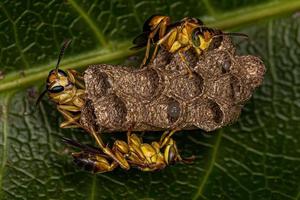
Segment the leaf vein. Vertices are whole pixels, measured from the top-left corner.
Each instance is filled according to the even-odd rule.
[[[209,0],[203,0],[204,5],[208,11],[209,15],[210,15],[214,17],[216,16],[216,13],[214,9]]]
[[[280,9],[278,8],[283,8],[283,12],[292,12],[300,8],[300,1],[291,1],[287,4],[283,2],[269,5],[269,3],[262,4],[258,7],[250,8],[246,11],[236,10],[229,13],[228,14],[218,15],[218,19],[211,21],[207,23],[209,26],[213,26],[225,29],[231,28],[236,26],[240,26],[251,21],[256,21],[260,19],[264,19],[267,17],[271,17],[280,13]],[[28,76],[20,78],[18,73],[12,73],[7,75],[5,79],[1,81],[0,87],[0,91],[18,88],[21,88],[28,85],[41,80],[46,77],[50,69],[48,64],[45,64],[41,66],[36,66],[37,69],[31,68],[23,71]],[[93,64],[96,62],[111,61],[115,59],[120,59],[126,56],[134,54],[135,52],[130,53],[123,49],[121,51],[126,52],[122,55],[116,57],[113,55],[104,55],[97,50],[97,53],[94,53],[95,58],[96,57],[100,59],[95,59],[91,58],[91,55],[80,55],[73,59],[74,62],[69,63],[65,62],[66,64],[70,64],[69,68],[71,67],[75,68],[79,68],[85,65]],[[83,11],[85,17],[87,17],[89,24],[90,22],[97,32],[99,31],[95,24],[90,19]],[[110,52],[108,47],[104,50],[108,50],[107,54],[115,54],[115,52]],[[74,3],[74,0],[70,0],[69,2]],[[236,18],[237,15],[241,16],[243,17]],[[121,45],[114,48],[119,49]],[[77,8],[82,9],[76,4],[73,5],[77,5]],[[127,40],[127,49],[129,46]],[[92,54],[91,53],[85,53],[87,54]],[[104,37],[103,40],[106,41]],[[100,57],[103,56],[103,59]],[[121,54],[123,53],[117,52]],[[105,57],[109,59],[105,59]],[[52,62],[55,63],[56,61]]]
[[[143,24],[140,18],[139,17],[134,4],[133,0],[130,0],[130,2],[133,12],[133,14],[137,22],[139,27],[142,27]]]
[[[93,176],[92,180],[91,193],[90,200],[94,200],[95,199],[95,195],[96,183],[96,176]]]
[[[247,187],[244,186],[239,180],[240,179],[235,178],[233,175],[228,172],[228,170],[227,170],[217,163],[215,163],[216,168],[217,168],[223,172],[235,182],[244,190],[250,194],[252,192],[248,190]]]
[[[108,44],[107,40],[102,31],[95,23],[85,11],[77,4],[75,0],[70,0],[68,1],[75,11],[79,12],[78,13],[83,19],[91,29],[94,33],[97,39],[102,46],[108,46]]]
[[[16,24],[12,19],[10,15],[7,10],[6,10],[4,6],[2,6],[2,9],[5,14],[10,22],[11,22],[14,34],[15,42],[16,47],[20,54],[22,62],[26,66],[24,67],[28,69],[30,66],[26,58],[26,56],[25,56],[20,44],[19,37],[16,26]]]
[[[207,170],[201,182],[200,183],[199,187],[196,193],[193,198],[193,200],[195,200],[199,198],[200,195],[201,197],[205,186],[212,171],[212,170],[214,167],[216,160],[218,149],[219,149],[222,138],[223,132],[221,129],[218,133],[215,144],[212,150],[211,158],[211,162],[209,164],[207,168]]]
[[[9,128],[8,125],[8,120],[9,104],[10,100],[13,95],[13,93],[8,93],[5,97],[3,102],[1,106],[2,114],[1,121],[2,119],[2,124],[3,132],[2,134],[3,140],[1,160],[0,173],[0,198],[3,197],[2,191],[3,185],[2,187],[3,181],[3,176],[6,164],[7,158],[7,154],[8,148],[7,150],[8,140],[7,140]]]
[[[95,64],[101,62],[110,62],[116,60],[122,59],[137,52],[134,51],[129,51],[129,43],[124,43],[115,46],[118,50],[112,52],[107,48],[87,53],[80,55],[75,56],[77,57],[69,57],[69,59],[65,59],[62,62],[62,67],[59,67],[64,70],[68,68],[77,69],[85,67],[88,65]],[[3,91],[17,88],[19,89],[29,85],[43,79],[45,80],[49,72],[54,65],[56,61],[36,67],[23,71],[27,76],[19,78],[19,73],[13,73],[5,77],[0,83],[0,91]],[[102,51],[106,51],[105,53]]]

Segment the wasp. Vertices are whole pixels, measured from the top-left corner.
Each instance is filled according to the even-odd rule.
[[[186,50],[187,51],[192,48],[198,55],[202,55],[203,51],[209,50],[212,46],[215,48],[221,44],[222,36],[227,35],[232,35],[236,36],[249,37],[242,33],[225,33],[220,30],[211,28],[204,26],[203,22],[199,19],[190,17],[183,18],[181,21],[170,24],[170,18],[167,16],[160,16],[154,15],[149,18],[145,23],[143,29],[143,33],[138,36],[133,40],[134,48],[138,48],[146,46],[146,51],[144,59],[142,65],[145,65],[148,59],[151,45],[151,40],[155,47],[155,48],[150,61],[151,63],[157,55],[158,47],[161,46],[169,52],[174,53],[178,52],[178,53],[184,64],[184,66],[187,70],[190,76],[192,76],[192,71],[185,58],[183,54]],[[147,44],[145,41],[147,38]],[[157,36],[157,31],[159,33]]]
[[[179,162],[190,163],[194,158],[192,157],[183,159],[178,152],[177,146],[175,142],[171,137],[174,134],[176,130],[170,131],[172,132],[166,131],[159,142],[154,141],[151,144],[145,143],[144,144],[141,138],[134,134],[133,135],[130,130],[127,133],[127,142],[120,140],[115,141],[112,149],[116,156],[124,162],[129,163],[131,167],[137,168],[142,171],[154,171],[163,169],[167,166],[174,163]],[[101,152],[101,149],[91,146],[80,144],[79,142],[66,138],[62,138],[65,143],[78,148],[82,151],[77,153],[72,153],[73,158],[76,165],[83,168],[88,171],[95,173],[102,173],[114,170],[118,165],[118,163],[111,159],[106,155]],[[129,168],[125,168],[125,169],[129,170]]]
[[[131,48],[133,49],[137,49],[146,46],[146,50],[142,65],[143,66],[145,65],[149,57],[151,45],[155,43],[155,48],[151,58],[151,61],[153,61],[157,54],[159,45],[157,42],[158,41],[165,37],[168,32],[173,29],[177,27],[180,27],[181,31],[189,30],[196,27],[203,25],[203,23],[200,19],[189,17],[187,17],[178,22],[172,23],[171,25],[170,21],[170,17],[168,16],[156,15],[152,15],[151,17],[146,20],[143,26],[143,33],[138,36],[133,40],[133,44],[135,44],[135,46]]]
[[[63,45],[60,52],[57,63],[55,68],[49,72],[46,83],[46,89],[41,93],[36,102],[36,106],[40,102],[43,96],[47,93],[51,101],[57,105],[57,110],[64,116],[64,121],[60,125],[61,128],[82,128],[92,135],[103,152],[124,168],[129,168],[128,163],[119,158],[115,156],[111,149],[105,146],[105,145],[101,138],[92,128],[88,129],[82,126],[79,121],[81,116],[81,110],[85,103],[85,87],[82,75],[74,70],[70,69],[64,71],[59,68],[60,61],[64,54],[65,50],[71,42],[69,39]]]
[[[39,103],[43,96],[47,93],[51,101],[57,104],[57,109],[63,116],[65,121],[60,124],[60,128],[77,128],[81,125],[77,122],[80,118],[80,111],[83,106],[85,101],[84,94],[85,88],[83,82],[82,84],[83,77],[77,72],[75,70],[69,69],[66,71],[59,69],[60,61],[63,55],[65,50],[71,41],[66,41],[61,49],[57,63],[55,69],[51,70],[47,78],[46,85],[46,89],[42,92],[37,101],[37,105]]]

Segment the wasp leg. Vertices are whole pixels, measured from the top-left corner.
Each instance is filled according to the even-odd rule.
[[[174,133],[178,131],[178,129],[174,129],[171,131],[165,131],[161,137],[160,141],[159,143],[161,148],[163,148],[169,141],[171,137]]]
[[[107,155],[120,165],[123,168],[127,170],[131,167],[129,165],[128,163],[125,159],[124,160],[118,152],[116,156],[114,153],[109,147],[105,146],[102,140],[96,133],[93,129],[91,130],[84,129],[86,130],[90,132],[90,133],[95,139],[100,148],[103,152],[103,153]],[[80,118],[80,114],[76,115],[76,116],[71,114],[71,113],[64,109],[67,109],[73,111],[77,111],[75,106],[58,105],[58,111],[62,113],[66,121],[61,124],[60,127],[63,128],[80,128],[78,127],[83,128],[79,123],[77,120]]]
[[[127,160],[125,159],[128,158],[129,154],[130,154],[129,145],[125,142],[120,140],[116,140],[114,143],[112,150],[117,158],[119,160],[123,163],[124,163],[128,164]]]
[[[62,114],[65,120],[65,121],[60,124],[60,128],[78,128],[82,126],[78,123],[78,121],[80,118],[80,114],[75,114],[75,115],[70,112],[70,111],[74,112],[78,112],[79,111],[77,107],[73,106],[59,105],[57,107],[58,111]]]
[[[164,35],[166,31],[165,27],[162,32],[161,34],[160,32],[160,37],[159,41],[155,44],[155,48],[151,58],[150,62],[154,62],[153,61],[156,57],[158,50],[159,46],[165,42],[165,41],[170,40],[167,42],[173,44],[177,36],[177,32],[173,30],[171,30],[168,34]]]
[[[177,29],[172,29],[174,30],[170,30],[166,35],[161,38],[160,39],[157,43],[159,45],[163,44],[165,41],[169,39],[170,41],[167,42],[173,44],[176,39],[177,35]]]
[[[126,159],[119,158],[119,155],[115,155],[113,151],[107,146],[105,146],[103,141],[102,141],[101,137],[97,135],[93,128],[90,131],[91,135],[93,136],[101,150],[102,150],[104,154],[108,155],[110,157],[119,164],[121,168],[128,170],[130,169],[129,163],[126,160]]]
[[[80,114],[73,114],[70,112],[78,112],[81,110],[78,107],[69,105],[58,105],[57,107],[58,111],[62,114],[65,120],[65,121],[61,123],[60,127],[63,128],[77,128],[81,127],[81,126],[78,121],[80,118]]]
[[[164,157],[163,152],[161,152],[161,147],[159,143],[155,141],[151,143],[151,147],[154,151],[152,156],[150,157],[151,163],[149,166],[149,168],[151,171],[160,170],[166,167],[168,163],[166,163]]]
[[[127,157],[129,163],[133,166],[143,171],[150,171],[149,167],[152,166],[151,160],[149,155],[149,151],[147,151],[147,144],[142,143],[142,139],[137,136],[138,135],[132,134],[130,129],[127,133],[127,138],[129,150],[129,152],[126,157]],[[155,152],[153,149],[152,152]]]
[[[183,160],[180,155],[178,151],[178,149],[176,143],[171,137],[176,131],[178,131],[179,130],[175,129],[171,131],[166,131],[162,136],[160,141],[159,146],[160,149],[164,148],[164,153],[163,151],[164,156],[164,160],[167,165],[171,164],[173,162],[180,162]]]
[[[146,158],[141,149],[140,148],[142,144],[143,140],[136,135],[135,134],[131,134],[131,130],[130,129],[127,133],[127,141],[129,146],[130,154],[130,155],[135,161],[144,162],[145,159],[146,161]]]
[[[150,62],[154,62],[153,61],[156,57],[158,51],[159,45],[157,44],[156,43],[154,51],[150,60]]]
[[[160,26],[159,34],[159,38],[163,38],[166,32],[166,24]],[[155,47],[154,51],[150,60],[150,62],[154,62],[153,61],[156,57],[158,50],[159,46],[160,45],[156,43],[155,46]],[[156,35],[156,32],[155,33]]]
[[[165,164],[163,155],[160,151],[160,146],[158,142],[152,142],[151,145],[146,143],[143,143],[142,139],[138,137],[134,134],[131,134],[131,130],[127,132],[127,137],[129,149],[129,153],[127,157],[130,164],[135,167],[142,171],[153,171],[165,168],[166,164]]]
[[[69,73],[73,75],[75,77],[81,80],[84,80],[82,73],[79,72],[73,69],[67,69],[67,73]]]
[[[186,158],[182,158],[179,153],[178,150],[176,143],[171,137],[174,133],[178,131],[178,129],[175,129],[169,132],[167,131],[166,130],[162,136],[159,145],[160,143],[160,148],[161,148],[165,147],[164,154],[165,162],[168,164],[172,162],[172,161],[179,162],[183,162],[188,164],[193,162],[192,161],[196,158],[193,156]]]
[[[159,25],[158,27],[154,29],[155,30],[151,32],[148,37],[146,49],[145,55],[141,66],[142,68],[145,65],[149,57],[151,45],[151,40],[154,38],[160,27]],[[155,48],[158,48],[157,45],[158,47],[157,43]]]
[[[167,165],[171,164],[173,162],[181,162],[183,160],[180,155],[178,151],[178,149],[175,141],[174,141],[171,137],[165,145],[164,154],[165,163],[166,161]]]
[[[82,75],[80,75],[82,74],[73,69],[69,69],[68,68],[67,73],[70,79],[70,81],[78,86],[80,87],[78,88],[85,89],[85,87],[83,83],[81,82],[84,82],[84,79]]]
[[[149,57],[150,50],[151,44],[151,38],[149,37],[147,41],[147,43],[145,55],[142,63],[140,67],[143,67],[146,63]]]
[[[191,46],[186,46],[188,47],[183,48],[178,51],[178,53],[180,57],[183,62],[182,62],[187,71],[189,75],[189,78],[192,78],[193,77],[193,73],[184,56],[182,53],[182,52],[187,51],[190,47]]]
[[[165,149],[164,154],[166,160],[169,160],[169,163],[173,161],[172,160],[176,162],[181,162],[187,164],[192,164],[195,159],[195,156],[193,155],[189,157],[184,157],[183,159],[179,153],[178,148],[175,141],[171,138],[170,137],[168,144],[167,144]],[[171,151],[170,150],[174,152],[172,153],[168,152]],[[172,157],[173,154],[173,159]]]

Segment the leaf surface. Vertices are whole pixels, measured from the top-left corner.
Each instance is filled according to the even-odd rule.
[[[0,4],[0,69],[4,76],[0,83],[0,185],[0,198],[5,199],[238,199],[300,199],[300,47],[300,17],[295,11],[300,9],[300,1],[259,1],[207,0],[169,1],[165,0],[147,1],[102,0],[86,1],[73,0],[63,1],[17,1],[3,0]],[[61,68],[84,68],[93,63],[131,63],[128,57],[137,53],[129,50],[131,40],[140,32],[144,20],[155,13],[163,13],[177,20],[185,16],[194,16],[203,19],[207,24],[228,30],[230,29],[249,34],[250,41],[237,43],[239,54],[251,54],[261,57],[268,69],[263,86],[256,90],[254,96],[246,105],[237,123],[206,135],[201,131],[181,132],[174,136],[184,155],[197,155],[193,165],[176,165],[154,173],[147,173],[136,170],[124,171],[119,169],[109,173],[94,175],[81,171],[73,165],[68,151],[57,136],[65,136],[91,143],[90,139],[80,130],[58,129],[61,118],[54,106],[46,97],[33,114],[37,89],[44,84],[48,72],[55,64],[62,41],[67,38],[71,38],[73,42],[67,50]],[[146,135],[145,137],[158,139],[159,135]],[[122,133],[115,135],[122,137]]]

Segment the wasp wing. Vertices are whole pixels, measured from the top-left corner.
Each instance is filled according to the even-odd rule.
[[[147,45],[148,37],[150,32],[144,32],[142,33],[136,37],[133,41],[133,44],[136,45],[132,47],[129,49],[135,50],[145,47]]]
[[[68,138],[62,137],[61,136],[62,141],[68,145],[74,147],[78,148],[87,153],[91,154],[95,154],[97,155],[102,154],[100,155],[106,157],[106,155],[104,155],[100,148],[95,147],[90,145],[86,145],[74,140]]]
[[[150,32],[151,30],[151,26],[149,25],[151,21],[152,21],[154,17],[161,16],[165,16],[160,14],[159,14],[155,14],[151,16],[144,22],[143,28],[143,32]]]
[[[152,30],[153,27],[149,25],[153,18],[158,16],[162,16],[164,15],[157,14],[150,16],[145,22],[143,26],[143,33],[142,33],[136,37],[133,41],[134,46],[129,49],[139,49],[146,46],[147,45],[148,37],[149,39],[149,34],[155,30]],[[156,34],[155,34],[153,39],[152,37],[152,43],[155,43],[160,39],[158,34]],[[156,25],[158,26],[155,28],[159,28],[162,22]]]

